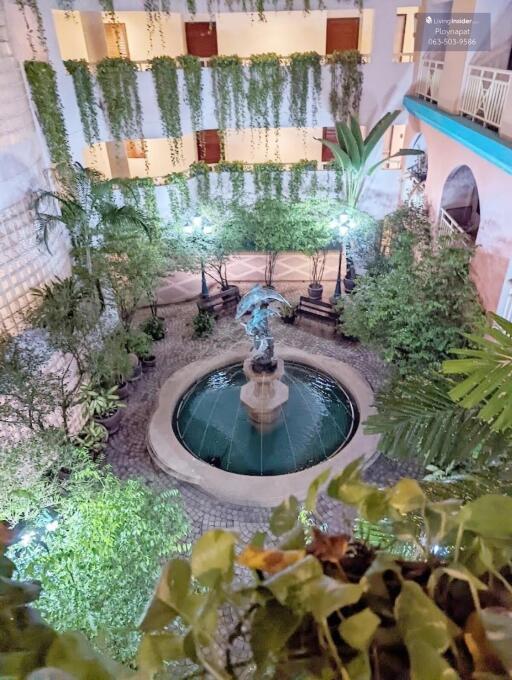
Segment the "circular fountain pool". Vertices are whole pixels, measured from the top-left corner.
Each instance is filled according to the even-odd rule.
[[[274,430],[262,432],[252,425],[240,400],[240,390],[246,379],[242,372],[242,365],[248,354],[248,350],[233,351],[193,362],[176,371],[163,383],[158,396],[158,404],[151,418],[147,434],[148,449],[156,464],[173,477],[201,487],[205,491],[224,501],[237,504],[272,507],[291,495],[304,499],[310,484],[324,470],[337,474],[358,457],[366,461],[373,459],[377,449],[378,436],[366,434],[360,424],[373,412],[373,392],[364,378],[354,367],[329,357],[309,353],[292,347],[278,346],[275,353],[287,364],[284,378],[291,393]]]
[[[263,430],[252,423],[244,406],[240,400],[240,389],[248,381],[240,363],[218,369],[203,377],[188,390],[179,403],[173,415],[173,429],[178,438],[191,454],[222,470],[243,475],[280,475],[299,471],[324,461],[342,448],[350,439],[358,424],[358,408],[348,393],[336,380],[310,366],[294,362],[285,362],[284,383],[289,387],[289,398],[281,409],[278,420],[269,428]]]

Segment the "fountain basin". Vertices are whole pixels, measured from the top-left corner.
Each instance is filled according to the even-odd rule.
[[[242,367],[248,352],[230,352],[210,359],[194,362],[178,371],[165,382],[160,391],[158,406],[150,422],[148,433],[148,448],[156,463],[168,473],[184,481],[198,485],[207,492],[225,501],[242,505],[272,506],[292,494],[304,499],[311,481],[327,467],[337,473],[358,456],[368,460],[375,454],[379,437],[364,434],[360,425],[372,411],[373,392],[361,374],[349,365],[324,356],[311,354],[290,347],[278,347],[276,353],[285,363],[284,381],[290,390],[290,398],[283,407],[277,423],[269,432],[256,429],[240,400],[240,391],[246,382]]]

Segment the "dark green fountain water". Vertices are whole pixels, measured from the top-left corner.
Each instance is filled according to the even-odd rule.
[[[358,413],[354,402],[345,389],[329,376],[303,364],[285,361],[285,374],[282,380],[289,386],[289,400],[282,409],[279,419],[270,431],[262,432],[252,424],[240,399],[240,389],[247,381],[240,363],[212,372],[193,385],[180,402],[173,416],[173,428],[178,438],[191,454],[213,465],[229,472],[247,475],[277,475],[299,471],[328,459],[349,441],[358,425]]]

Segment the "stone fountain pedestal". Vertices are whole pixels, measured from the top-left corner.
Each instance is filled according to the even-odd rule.
[[[271,426],[279,417],[282,406],[289,400],[289,388],[280,380],[284,374],[284,363],[282,359],[277,359],[277,366],[273,372],[257,372],[253,370],[251,357],[244,361],[243,368],[248,381],[241,389],[240,399],[246,408],[253,423],[257,426],[264,428]]]

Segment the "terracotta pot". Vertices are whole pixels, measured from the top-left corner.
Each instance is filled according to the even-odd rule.
[[[120,399],[124,400],[128,398],[130,393],[129,385],[127,381],[123,381],[123,382],[118,384],[117,389],[117,393]]]
[[[355,279],[349,278],[344,278],[343,280],[345,292],[350,293],[354,290],[356,283]]]
[[[308,295],[310,299],[315,300],[321,300],[323,293],[323,285],[316,283],[311,283],[308,287]]]
[[[105,417],[101,417],[95,416],[94,420],[105,427],[109,433],[109,435],[116,433],[119,429],[120,424],[122,417],[122,412],[120,409],[116,409],[111,415]]]
[[[281,317],[283,322],[286,324],[291,325],[292,325],[295,323],[296,319],[296,314],[292,314],[294,315],[285,316]]]
[[[156,366],[156,358],[153,354],[149,356],[141,359],[142,370],[145,371]]]

